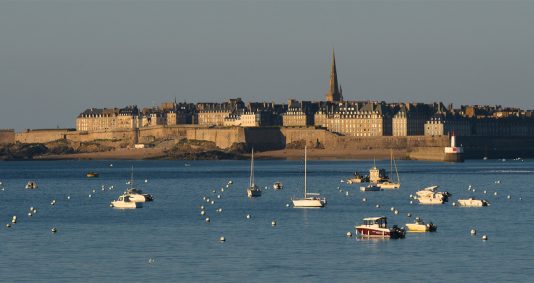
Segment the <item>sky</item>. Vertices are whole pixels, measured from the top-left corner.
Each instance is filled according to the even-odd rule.
[[[237,96],[247,101],[285,102],[290,98],[306,100],[322,100],[328,87],[332,49],[335,49],[339,79],[346,100],[373,100],[393,102],[433,102],[500,105],[534,110],[534,1],[402,1],[224,1],[126,1],[122,0],[92,1],[0,0],[0,128],[41,128],[74,127],[76,116],[86,108],[99,107],[150,106],[173,100],[192,102],[221,102]]]

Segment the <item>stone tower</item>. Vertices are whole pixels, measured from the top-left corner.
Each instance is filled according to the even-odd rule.
[[[342,93],[338,84],[337,71],[336,69],[335,54],[333,50],[330,78],[329,85],[329,89],[325,96],[326,100],[326,101],[333,102],[339,102],[343,101],[343,98]]]

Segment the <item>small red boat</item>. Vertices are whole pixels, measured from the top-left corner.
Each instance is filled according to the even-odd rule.
[[[355,227],[356,231],[359,236],[366,237],[371,237],[390,238],[395,239],[400,238],[404,238],[406,233],[405,229],[397,227],[397,224],[390,228],[387,225],[387,217],[371,217],[363,219],[363,224]]]

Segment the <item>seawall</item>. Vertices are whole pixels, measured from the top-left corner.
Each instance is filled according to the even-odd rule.
[[[309,148],[322,149],[341,154],[348,151],[360,152],[382,150],[393,150],[405,152],[405,156],[397,156],[403,158],[419,160],[435,160],[439,161],[444,159],[444,147],[449,145],[449,138],[445,136],[417,136],[395,137],[391,136],[369,137],[352,137],[338,135],[321,128],[309,127],[269,127],[257,128],[223,127],[218,128],[202,127],[194,125],[178,125],[176,126],[159,126],[142,128],[137,130],[124,130],[80,132],[69,129],[34,130],[14,134],[15,141],[23,143],[45,143],[61,139],[76,142],[84,142],[104,140],[120,141],[127,144],[142,143],[149,143],[160,140],[177,140],[184,139],[210,141],[220,148],[227,149],[235,143],[244,143],[261,151],[284,149],[288,147],[299,148],[306,144]],[[485,156],[489,158],[534,157],[534,137],[457,137],[458,144],[464,145],[465,158],[481,158]],[[12,140],[13,137],[6,133],[3,140]]]

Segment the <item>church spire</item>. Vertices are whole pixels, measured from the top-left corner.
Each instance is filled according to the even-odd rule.
[[[332,61],[331,68],[329,85],[329,89],[326,95],[326,100],[332,102],[343,101],[343,98],[340,90],[338,84],[337,71],[335,57],[335,53],[333,49],[332,54]]]

